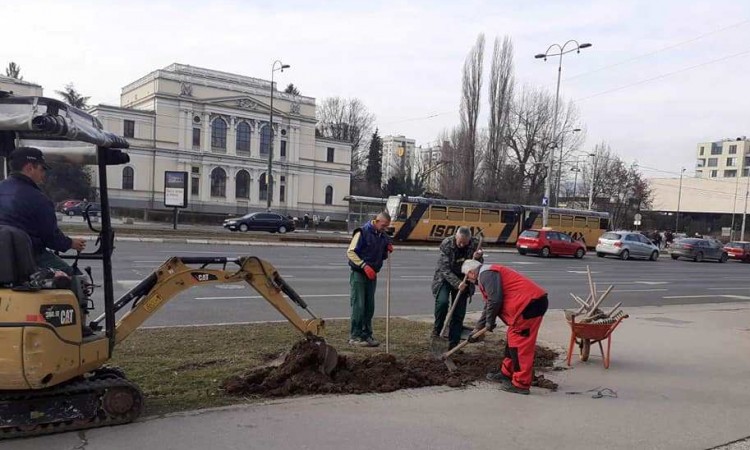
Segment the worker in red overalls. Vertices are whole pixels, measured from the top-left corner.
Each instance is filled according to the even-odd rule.
[[[508,392],[528,395],[533,376],[533,367],[537,335],[544,315],[548,308],[548,300],[546,291],[528,278],[511,269],[498,264],[484,265],[475,260],[466,260],[462,267],[462,272],[467,276],[467,280],[478,285],[485,301],[485,308],[471,335],[487,326],[488,331],[495,329],[497,316],[507,325],[505,356],[498,372],[492,372],[487,375],[488,380],[502,382],[501,389]],[[470,342],[477,340],[470,337]]]

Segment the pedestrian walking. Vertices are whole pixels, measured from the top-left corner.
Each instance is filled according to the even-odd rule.
[[[501,389],[508,392],[528,395],[533,377],[533,367],[537,335],[544,315],[548,308],[548,299],[546,291],[530,279],[512,269],[499,264],[485,265],[475,260],[466,260],[462,267],[462,272],[467,276],[467,280],[478,285],[486,304],[481,316],[476,324],[472,335],[486,327],[491,332],[496,326],[498,316],[507,326],[505,356],[498,372],[492,372],[487,375],[488,380],[502,382]],[[470,336],[469,341],[473,342],[477,339]]]
[[[351,312],[349,344],[362,347],[377,347],[380,343],[373,337],[372,322],[374,313],[375,293],[377,285],[377,275],[389,253],[393,251],[393,247],[385,230],[390,226],[391,218],[387,212],[383,211],[373,220],[365,224],[353,232],[353,236],[347,251],[348,262],[351,269],[350,278],[350,296]]]
[[[303,219],[303,225],[305,230],[308,230],[310,222],[310,216],[306,213],[305,212]]]

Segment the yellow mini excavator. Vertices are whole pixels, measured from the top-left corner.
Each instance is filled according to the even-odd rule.
[[[195,286],[222,283],[246,282],[256,290],[300,332],[320,345],[320,371],[330,373],[337,361],[337,352],[323,340],[324,321],[313,314],[304,301],[285,281],[271,264],[253,256],[237,258],[213,257],[172,257],[119,299],[114,301],[112,271],[113,233],[107,188],[107,166],[128,163],[128,141],[104,130],[95,117],[55,100],[42,97],[17,97],[0,90],[0,156],[6,156],[15,148],[23,145],[41,148],[48,160],[74,161],[83,164],[96,164],[101,208],[98,248],[94,252],[67,257],[74,260],[101,260],[103,269],[104,314],[87,323],[88,311],[93,308],[88,289],[64,289],[34,278],[37,272],[28,239],[17,240],[18,230],[0,226],[0,234],[0,439],[37,435],[132,422],[142,412],[143,396],[137,385],[127,379],[121,370],[105,366],[117,344],[126,338],[162,306],[181,292]],[[302,319],[289,301],[308,312],[311,319]],[[88,281],[80,274],[82,284],[93,286],[89,270]]]

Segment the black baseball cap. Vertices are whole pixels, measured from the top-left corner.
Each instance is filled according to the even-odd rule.
[[[36,148],[30,147],[19,147],[10,154],[9,158],[11,162],[16,162],[20,164],[31,163],[42,164],[45,169],[51,168],[47,165],[42,151]]]

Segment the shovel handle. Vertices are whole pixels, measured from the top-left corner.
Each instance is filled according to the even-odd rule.
[[[443,355],[443,359],[450,357],[453,354],[464,347],[469,344],[469,339],[463,341],[457,345],[452,349]],[[487,326],[470,336],[473,338],[477,338],[483,336],[488,330]]]
[[[444,336],[449,326],[449,324],[453,316],[454,311],[457,305],[459,300],[461,300],[461,295],[466,291],[459,291],[454,300],[451,304],[450,308],[445,318],[443,326],[441,330],[440,336]],[[466,283],[468,279],[468,275],[466,275],[461,283]]]

